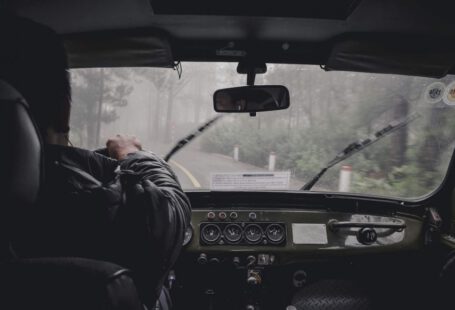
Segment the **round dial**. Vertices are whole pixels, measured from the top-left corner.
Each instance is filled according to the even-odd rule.
[[[216,225],[214,224],[210,224],[203,227],[201,232],[201,236],[204,241],[208,243],[215,243],[221,236],[221,229]]]
[[[189,225],[185,232],[184,236],[183,245],[184,246],[186,246],[191,241],[193,234],[193,229],[191,225]]]
[[[272,224],[268,226],[266,230],[266,235],[269,240],[270,241],[274,243],[278,243],[284,240],[285,236],[285,230],[283,226],[279,224]]]
[[[251,243],[256,243],[260,241],[262,237],[262,234],[263,232],[261,227],[255,224],[250,224],[245,227],[245,232],[244,232],[246,240],[250,242]]]
[[[230,224],[226,226],[224,230],[224,235],[226,240],[231,243],[235,243],[239,241],[242,237],[242,229],[239,225],[235,224]]]
[[[377,241],[377,232],[372,228],[364,227],[359,230],[357,234],[357,238],[359,242],[365,245],[370,245]]]

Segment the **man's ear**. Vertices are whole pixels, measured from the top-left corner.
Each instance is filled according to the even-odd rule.
[[[48,128],[46,137],[44,137],[46,143],[50,144],[54,144],[67,146],[69,141],[69,133],[67,132],[63,133],[59,132],[57,132],[51,127],[52,128]]]

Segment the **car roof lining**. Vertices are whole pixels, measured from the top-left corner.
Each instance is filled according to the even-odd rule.
[[[227,14],[226,7],[217,12],[204,11],[200,7],[205,0],[192,1],[193,8],[173,0],[169,2],[162,0],[79,0],[34,2],[26,0],[7,0],[10,9],[18,14],[48,25],[64,37],[72,67],[115,66],[160,66],[169,67],[169,56],[176,61],[237,61],[243,57],[250,57],[272,63],[327,64],[330,57],[334,57],[335,44],[344,39],[353,41],[352,34],[360,34],[374,40],[388,34],[392,34],[386,43],[392,50],[397,38],[406,36],[412,49],[402,52],[401,58],[406,59],[406,53],[416,51],[430,65],[433,60],[437,62],[435,50],[444,50],[448,64],[453,52],[452,46],[445,43],[454,41],[455,19],[451,18],[450,1],[442,0],[379,0],[341,1],[349,7],[343,16],[333,16],[329,9],[325,14],[318,11],[316,4],[308,6],[309,13],[295,13],[296,9],[288,0],[279,1],[279,9],[264,5],[255,10],[250,7],[243,7],[240,1],[232,1],[232,12],[239,16],[226,16],[218,14]],[[380,61],[372,66],[337,66],[330,62],[330,68],[334,70],[363,70],[407,74],[428,75],[428,72],[410,72],[407,68],[392,67],[385,61]],[[100,47],[93,42],[94,33],[100,38],[105,35],[112,40],[117,36],[119,40],[100,52]],[[409,64],[417,66],[422,63],[422,58],[411,55]],[[364,48],[364,56],[374,52],[374,59],[378,60],[378,52]],[[170,55],[163,57],[157,50],[163,51],[168,43]],[[248,13],[267,14],[277,16],[241,16]],[[125,39],[125,33],[141,37],[134,40]],[[337,0],[324,0],[325,5],[335,5]],[[453,67],[445,68],[445,72],[453,73]],[[382,57],[390,52],[385,47]],[[147,55],[158,58],[147,60]],[[441,75],[441,70],[430,76]],[[156,42],[162,43],[156,51]],[[237,56],[243,51],[247,56]]]

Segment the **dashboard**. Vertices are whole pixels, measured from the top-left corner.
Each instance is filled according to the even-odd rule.
[[[317,259],[325,259],[333,257],[391,253],[417,250],[423,247],[423,239],[424,224],[421,217],[411,214],[401,213],[397,211],[386,213],[366,211],[358,207],[348,212],[335,210],[331,208],[310,208],[300,209],[286,207],[286,201],[273,206],[256,201],[251,203],[250,207],[240,206],[223,208],[222,203],[201,208],[199,204],[193,205],[191,235],[185,247],[185,252],[192,255],[192,259],[199,264],[229,262],[236,264],[247,264],[253,262],[260,265],[278,265],[302,262]]]
[[[354,279],[382,287],[390,286],[390,279],[410,279],[421,266],[420,254],[425,247],[428,229],[427,216],[428,209],[421,205],[391,200],[307,192],[195,192],[187,193],[192,205],[192,225],[186,233],[184,247],[175,271],[178,276],[176,287],[180,288],[176,296],[179,302],[176,308],[219,309],[285,309],[301,288],[324,279]]]

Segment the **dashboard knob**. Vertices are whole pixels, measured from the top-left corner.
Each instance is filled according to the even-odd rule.
[[[259,282],[257,278],[253,276],[251,276],[247,278],[247,284],[250,285],[258,285],[259,283]]]
[[[217,215],[213,212],[208,212],[207,217],[209,220],[214,220],[216,216]]]
[[[377,232],[372,228],[364,227],[359,230],[357,234],[357,238],[360,243],[366,245],[370,245],[376,241],[377,239]]]
[[[260,285],[262,281],[262,277],[260,271],[256,270],[250,270],[248,271],[247,280],[247,284],[250,285]]]
[[[203,264],[207,264],[208,261],[207,256],[206,254],[202,253],[201,253],[197,259],[198,264],[205,265]]]
[[[230,218],[233,220],[237,219],[238,217],[238,213],[236,212],[231,212],[230,214]]]
[[[257,214],[254,212],[250,212],[248,216],[251,221],[253,221],[257,219]]]
[[[307,282],[307,273],[303,270],[297,270],[293,275],[293,277],[292,278],[294,287],[299,288],[304,286]]]
[[[224,212],[220,212],[218,215],[219,219],[224,220],[227,218],[227,214]]]
[[[209,261],[209,263],[215,265],[220,263],[220,260],[218,258],[214,257],[215,258],[211,258]]]

